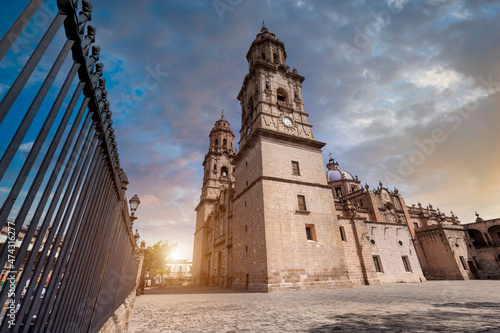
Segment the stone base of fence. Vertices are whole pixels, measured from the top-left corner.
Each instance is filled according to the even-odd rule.
[[[134,290],[126,299],[124,303],[117,308],[112,315],[101,328],[98,332],[101,333],[123,333],[127,331],[129,323],[129,319],[131,311],[132,311],[136,296],[136,291]]]

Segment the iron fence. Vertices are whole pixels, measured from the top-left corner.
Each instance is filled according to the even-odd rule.
[[[0,223],[2,246],[0,252],[3,284],[0,293],[0,304],[4,305],[1,314],[0,332],[96,332],[134,290],[137,272],[136,244],[133,234],[125,192],[128,181],[120,165],[103,72],[103,64],[99,62],[100,47],[94,44],[96,29],[86,23],[91,19],[92,6],[88,1],[57,0],[57,11],[31,55],[10,85],[0,104],[0,132],[5,143],[0,161],[0,188],[4,189],[1,197]],[[59,31],[64,31],[65,39],[34,97],[27,102],[18,103],[31,77]],[[44,2],[40,0],[32,0],[0,41],[0,61],[11,51],[30,20]],[[46,97],[55,86],[58,93],[52,100]],[[61,74],[66,77],[58,87],[56,77]],[[37,116],[43,118],[41,126],[34,121]],[[70,67],[66,73],[63,63],[70,61]],[[18,105],[30,105],[25,109]]]

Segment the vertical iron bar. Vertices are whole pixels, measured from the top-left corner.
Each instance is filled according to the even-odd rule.
[[[69,305],[63,307],[64,311],[58,317],[59,323],[75,322],[71,315],[76,310],[74,309],[78,304],[71,302],[75,297],[85,304],[84,299],[89,295],[84,291],[93,285],[92,275],[94,271],[100,267],[99,262],[100,257],[96,255],[107,243],[101,241],[102,237],[108,235],[108,219],[112,210],[109,206],[111,205],[114,196],[112,186],[110,174],[106,172],[106,180],[102,187],[106,189],[103,193],[106,193],[105,200],[98,200],[103,203],[95,206],[94,212],[86,228],[85,233],[79,236],[80,241],[76,246],[79,251],[72,264],[66,271],[72,275],[67,277],[69,282],[64,296],[70,299]],[[56,331],[58,331],[57,321],[54,325]]]
[[[67,281],[73,282],[75,274],[74,273],[75,268],[81,269],[79,258],[80,250],[77,245],[76,241],[88,238],[87,234],[81,232],[81,228],[87,224],[95,222],[92,218],[95,214],[96,209],[98,209],[94,202],[108,196],[106,192],[102,191],[102,184],[106,183],[109,176],[102,174],[97,174],[98,178],[96,184],[100,187],[96,190],[93,190],[91,194],[92,200],[88,202],[86,211],[80,223],[80,229],[77,234],[75,242],[72,247],[69,259],[67,262],[65,269],[63,273],[63,277],[56,302],[53,308],[52,317],[60,318],[59,312],[64,310],[73,303],[78,304],[73,300],[77,299],[79,300],[78,305],[81,301],[81,298],[74,294],[67,292]],[[61,300],[65,300],[70,296],[70,302],[59,307],[58,304]],[[56,329],[52,331],[61,331]],[[79,265],[76,268],[75,265]]]
[[[28,80],[56,34],[64,20],[66,19],[67,15],[61,12],[59,12],[54,19],[29,59],[12,85],[0,103],[0,124],[1,124],[23,88]]]
[[[75,158],[77,156],[88,125],[91,118],[88,114],[86,119],[75,144],[62,176],[58,184],[54,197],[44,218],[40,232],[44,234],[49,226],[53,214],[57,206],[58,199],[62,193],[68,177],[71,172]],[[90,142],[91,134],[88,134],[80,159],[75,168],[76,171],[81,167],[81,160]],[[35,212],[32,222],[37,224],[43,212],[43,207],[38,206]],[[47,239],[48,240],[53,238],[61,219],[56,219]],[[31,252],[24,267],[31,267],[35,262],[37,255]],[[23,285],[26,283],[29,272],[24,270],[18,283],[18,285]],[[2,290],[0,294],[0,304],[4,303],[7,296],[6,291]],[[89,100],[85,98],[79,111],[83,113]],[[70,133],[64,146],[68,148],[74,134]],[[32,248],[39,248],[43,240],[38,238]],[[49,250],[49,246],[45,246],[40,257],[44,258]],[[64,161],[63,152],[61,152],[60,160]],[[72,189],[72,182],[69,183],[68,189]],[[77,128],[80,119],[75,120]],[[65,206],[66,202],[62,201],[61,207]],[[52,176],[57,177],[53,172]]]
[[[75,195],[72,196],[68,207],[72,207],[72,209],[67,211],[64,217],[63,221],[69,225],[55,265],[52,273],[48,289],[46,293],[49,297],[49,300],[44,301],[44,308],[40,309],[43,310],[44,314],[41,322],[39,322],[40,316],[37,316],[37,321],[36,325],[40,324],[45,324],[45,322],[50,313],[54,300],[55,293],[62,275],[61,274],[69,254],[68,252],[73,242],[76,229],[78,227],[75,222],[76,217],[80,214],[87,200],[88,190],[93,187],[96,179],[96,175],[101,166],[99,163],[96,163],[100,147],[92,147],[93,153],[92,162],[87,174],[83,173],[80,174],[78,182],[80,185],[75,190]],[[59,241],[64,231],[61,226],[61,229],[57,236]],[[94,143],[97,138],[95,133],[92,142]],[[35,331],[39,331],[36,326],[35,327]],[[79,201],[75,204],[77,197]],[[69,221],[70,215],[71,217],[71,221]],[[94,129],[94,123],[92,127]]]
[[[73,149],[57,188],[54,194],[54,198],[49,207],[32,248],[39,249],[42,245],[43,240],[49,226],[52,215],[57,205],[58,200],[65,185],[68,177],[70,173],[86,132],[91,117],[88,115],[80,131],[80,133],[73,147]],[[85,98],[75,119],[72,127],[67,137],[55,167],[42,196],[42,198],[35,212],[30,225],[37,225],[42,214],[63,163],[80,123],[88,103],[88,98]],[[38,276],[40,272],[35,269],[39,266],[41,271],[41,264],[33,267],[38,256],[38,252],[31,251],[24,265],[27,269],[23,270],[17,285],[24,286],[28,278],[31,269],[35,268],[33,277]],[[46,258],[50,245],[50,240],[52,240],[59,224],[60,220],[55,220],[47,238],[46,243],[39,258]],[[25,248],[21,246],[14,269],[16,272],[23,261]],[[0,304],[4,303],[7,295],[4,293],[0,295]],[[18,317],[24,313],[23,306],[18,310]],[[34,287],[30,285],[27,290],[30,295]],[[32,236],[27,235],[25,238],[31,239]],[[90,133],[87,141],[90,141]],[[80,163],[76,168],[79,169]]]
[[[12,208],[13,204],[20,192],[36,159],[54,121],[80,65],[75,63],[67,77],[57,97],[27,158],[2,208],[0,215],[0,220],[6,220]],[[32,183],[14,223],[14,235],[17,236],[40,187],[64,132],[69,121],[74,108],[85,83],[80,83],[72,98],[72,108],[68,107],[62,119],[52,140],[44,158]],[[7,259],[7,247],[4,246],[0,251],[0,267],[4,267]],[[30,223],[30,230],[26,231],[32,236],[36,228],[36,224]]]
[[[109,233],[109,225],[112,223],[100,223],[99,233],[95,235],[97,239],[96,240],[99,245],[97,249],[99,251],[93,251],[90,255],[93,260],[94,261],[87,264],[91,264],[87,277],[81,277],[77,283],[75,280],[75,285],[78,286],[78,290],[76,294],[79,299],[85,300],[83,308],[79,309],[75,309],[76,304],[73,305],[70,311],[66,316],[69,320],[61,322],[69,326],[69,330],[72,330],[72,327],[81,327],[82,331],[85,328],[80,323],[82,319],[89,310],[89,306],[93,305],[91,293],[92,288],[95,286],[95,280],[96,272],[102,271],[102,257],[101,253],[103,248],[107,248],[109,246],[109,242],[103,242],[104,233]],[[105,217],[109,218],[113,211],[110,207],[113,203],[108,201],[108,213]],[[72,293],[68,293],[69,297],[73,295]]]
[[[97,256],[99,260],[98,264],[99,269],[95,269],[92,276],[92,282],[86,292],[89,302],[87,306],[90,310],[84,312],[84,316],[80,316],[76,324],[77,326],[86,327],[88,322],[90,319],[92,314],[99,309],[99,303],[97,303],[99,281],[100,275],[104,273],[109,267],[105,266],[105,259],[107,254],[115,249],[113,241],[109,242],[106,242],[106,247],[102,247],[98,253]],[[116,216],[118,211],[121,208],[122,202],[114,200],[111,204],[115,207],[110,210],[110,214],[106,228],[106,234],[100,236],[101,242],[105,239],[107,235],[111,235],[115,236],[120,230],[116,231],[118,220],[112,216]]]
[[[96,331],[113,311],[133,290],[137,265],[134,252],[134,243],[128,225],[128,211],[121,182],[122,176],[113,136],[109,136],[109,125],[94,110],[98,101],[91,86],[85,90],[85,100],[70,130],[41,196],[35,207],[35,212],[16,257],[16,264],[24,267],[20,274],[13,301],[22,300],[14,330],[61,332]],[[22,120],[0,161],[0,180],[4,177],[30,127],[71,49],[75,63],[71,70],[73,77],[86,62],[86,54],[81,50],[79,23],[76,14],[77,0],[58,0],[59,11],[12,85],[0,103],[0,125],[8,114],[63,22],[67,40]],[[69,73],[32,147],[0,212],[0,229],[4,224],[39,155],[71,84]],[[75,92],[68,108],[64,114],[48,149],[23,201],[15,220],[15,235],[19,233],[49,170],[62,137],[78,99]],[[43,1],[32,0],[0,43],[0,60],[4,57],[22,31],[33,14]],[[91,107],[72,149],[70,147],[89,102]],[[81,81],[77,89],[89,83],[89,73],[84,70],[79,72]],[[0,250],[0,266],[5,266],[5,248]],[[7,295],[5,287],[0,293],[0,304],[5,303]],[[49,280],[44,299],[39,298],[45,282]],[[30,275],[31,281],[26,288],[27,292],[23,298],[21,293]],[[0,332],[8,331],[4,315]],[[80,313],[78,305],[82,299],[87,300]],[[65,160],[70,149],[71,153],[65,165]],[[91,117],[95,122],[88,128]],[[52,192],[57,181],[57,191]],[[32,327],[32,318],[36,313],[35,320]],[[28,250],[33,240],[32,251]]]
[[[101,299],[106,293],[109,288],[118,286],[117,284],[113,285],[108,284],[112,279],[117,266],[119,267],[120,258],[116,258],[116,262],[109,262],[109,258],[115,258],[116,253],[120,251],[123,238],[123,229],[121,225],[121,221],[117,220],[114,226],[114,233],[112,246],[105,254],[105,264],[104,268],[100,273],[98,279],[95,284],[95,287],[92,293],[92,298],[95,299],[90,317],[86,319],[85,327],[89,330],[94,322],[100,320],[95,316],[102,313],[99,306]],[[109,303],[106,303],[107,307],[113,310],[115,309],[114,304],[114,299],[109,299]],[[118,290],[114,290],[113,296]]]
[[[57,234],[53,242],[54,246],[59,246],[63,235],[69,220],[67,219],[62,220],[62,215],[64,212],[66,205],[70,210],[73,205],[73,199],[68,203],[73,188],[78,189],[82,186],[83,181],[83,177],[88,166],[91,162],[95,162],[94,154],[93,154],[96,138],[93,132],[95,128],[93,124],[89,129],[89,132],[85,143],[70,181],[67,187],[55,218],[53,223],[59,223],[61,220],[60,230]],[[47,301],[52,295],[52,291],[56,282],[53,281],[54,273],[51,277],[49,284],[44,297],[44,301],[41,307],[40,311],[44,311],[49,306]],[[55,258],[56,251],[51,251],[46,266],[51,268]],[[44,270],[41,280],[46,281],[50,270]],[[56,232],[56,228],[53,227],[50,232],[49,239],[53,238]],[[50,243],[45,246],[43,250],[46,256]],[[37,267],[36,271],[37,275],[41,272],[42,267]],[[39,320],[41,316],[37,316],[37,320],[42,326],[42,320]],[[80,175],[77,170],[81,170]],[[34,330],[37,332],[40,330],[36,329]],[[61,258],[59,255],[58,260]],[[83,161],[83,166],[81,167]]]
[[[73,204],[78,194],[79,186],[75,187],[74,189],[70,186],[68,186],[63,200],[64,204],[67,200],[67,197],[72,194],[70,202],[66,209],[66,213],[65,217],[62,221],[64,226],[61,226],[55,242],[52,243],[54,247],[58,246],[63,235],[64,230],[63,228],[68,221],[67,215],[71,213]],[[38,273],[43,267],[45,262],[47,262],[46,269],[44,270],[43,281],[46,279],[54,258],[58,250],[54,251],[51,251],[48,261],[39,260],[37,263],[37,267]],[[92,146],[89,150],[90,154],[85,160],[85,162],[79,173],[78,184],[80,185],[87,169],[93,149]],[[61,203],[55,221],[60,221],[62,213],[65,209],[65,205]],[[20,295],[19,291],[24,287],[18,284],[16,290],[15,296],[17,301]],[[6,318],[4,316],[4,321],[0,329],[0,332],[5,332],[7,326],[5,322]],[[49,239],[44,246],[44,250],[49,249],[51,244]],[[80,170],[75,169],[72,179],[72,182]],[[86,151],[82,151],[79,161],[80,164],[82,159]],[[30,270],[23,271],[23,274],[29,275]],[[30,284],[28,288],[34,288],[35,286]],[[33,307],[32,303],[27,305]],[[52,230],[56,231],[54,227]],[[36,292],[39,293],[40,289]]]
[[[99,265],[100,269],[94,271],[92,287],[89,288],[88,295],[90,311],[86,312],[87,316],[80,318],[79,325],[83,327],[87,327],[94,313],[100,310],[100,297],[104,294],[100,290],[100,280],[104,274],[104,276],[108,276],[107,272],[112,269],[110,265],[107,265],[106,259],[108,254],[116,250],[115,240],[113,240],[111,242],[107,242],[107,246],[100,251],[98,255],[100,260]],[[112,230],[107,234],[113,235],[114,239],[118,238],[120,233],[119,224],[119,220],[116,216],[121,210],[123,202],[119,200],[114,202],[114,209],[113,214],[115,217],[110,217],[109,220],[108,226]],[[114,308],[109,304],[104,304],[109,309],[114,310]],[[113,277],[112,276],[108,282],[112,282]]]
[[[55,78],[64,62],[74,42],[71,40],[67,40],[39,90],[36,96],[33,100],[29,108],[10,143],[0,160],[0,180],[2,179],[7,169],[15,155],[25,136],[33,120],[55,79]],[[4,223],[1,220],[0,223]]]
[[[85,189],[81,191],[81,201],[85,203],[84,205],[80,205],[72,218],[66,237],[69,238],[70,242],[64,243],[61,249],[60,254],[64,260],[63,264],[56,263],[57,268],[55,269],[57,281],[61,281],[60,287],[58,293],[57,299],[51,299],[51,309],[52,309],[50,317],[48,320],[47,330],[53,331],[53,322],[58,316],[60,309],[59,304],[64,296],[67,285],[67,276],[68,272],[67,267],[70,261],[75,254],[74,242],[77,240],[77,232],[80,226],[77,220],[82,213],[85,204],[85,206],[89,204],[90,196],[95,197],[96,193],[91,193],[97,183],[101,182],[104,178],[104,174],[102,171],[104,167],[99,155],[101,154],[101,148],[97,146],[96,155],[97,159],[96,166],[88,184]]]
[[[39,220],[48,201],[51,193],[68,152],[82,118],[88,102],[87,98],[82,104],[64,144],[54,168],[45,188],[31,221],[28,229],[25,234],[24,238],[31,239],[35,233]],[[77,88],[69,105],[65,117],[70,117],[73,109],[78,99],[84,84],[82,81]],[[14,270],[19,270],[21,263],[20,259],[24,258],[29,244],[23,244],[18,251]],[[26,215],[22,207],[16,219],[15,224],[23,222]],[[39,234],[44,234],[50,224],[46,223],[40,227]],[[64,132],[67,122],[64,118],[58,130],[62,128],[61,132]],[[36,248],[40,246],[43,238],[37,240],[32,247]],[[24,201],[23,205],[31,205],[33,200],[34,199]],[[34,263],[29,261],[25,263],[25,267],[30,267]],[[60,183],[61,181],[64,185],[67,177],[61,177]],[[52,159],[52,155],[44,157],[47,158]],[[35,180],[32,184],[36,184]],[[0,264],[0,268],[4,266]],[[56,137],[58,136],[56,132]]]
[[[102,208],[107,207],[106,203],[110,196],[109,191],[105,191],[109,175],[103,172],[100,176],[103,180],[98,185],[99,187],[97,193],[92,193],[92,202],[89,202],[90,209],[84,218],[80,224],[80,228],[79,230],[71,251],[71,257],[66,268],[64,273],[63,284],[64,287],[60,289],[61,296],[56,303],[56,307],[69,296],[76,296],[73,289],[74,277],[79,278],[81,273],[82,275],[88,274],[89,267],[87,267],[88,251],[92,250],[89,243],[92,243],[91,234],[93,228],[100,228],[100,219],[95,215],[102,214]],[[67,311],[68,307],[64,306],[61,310],[63,312]],[[58,320],[62,317],[60,313],[57,314]],[[105,204],[95,204],[98,202],[102,202]],[[83,274],[80,272],[84,270]]]
[[[99,298],[100,293],[101,295],[102,288],[104,281],[106,270],[107,269],[104,269],[101,275],[99,283],[98,295],[97,295],[94,307],[94,310],[90,319],[87,329],[90,330],[90,328],[94,319],[96,313],[96,309],[98,304]],[[111,244],[112,247],[116,241],[117,236],[116,235],[120,233],[123,229],[119,229],[119,232],[115,232],[113,236],[113,240]],[[106,262],[105,267],[108,268],[108,266],[109,260],[113,251],[109,251],[107,254]],[[121,227],[120,226],[121,219],[118,219],[117,223],[117,227]],[[110,248],[113,249],[113,247]]]
[[[18,18],[14,23],[9,30],[0,41],[0,62],[11,47],[24,29],[29,22],[31,18],[39,7],[43,2],[43,0],[31,0]]]

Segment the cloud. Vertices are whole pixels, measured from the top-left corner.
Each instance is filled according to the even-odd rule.
[[[20,145],[19,147],[19,151],[24,152],[29,152],[31,149],[34,143],[34,141],[30,141],[32,142],[27,142]]]
[[[406,77],[408,81],[418,87],[425,88],[429,87],[437,89],[440,91],[457,86],[463,79],[455,71],[451,70],[446,70],[441,67],[437,67],[427,70],[421,70],[416,72],[410,73]]]

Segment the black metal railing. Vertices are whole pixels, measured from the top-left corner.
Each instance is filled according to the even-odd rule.
[[[2,82],[10,86],[0,103],[0,133],[12,133],[0,160],[0,187],[8,191],[1,197],[0,222],[1,237],[0,265],[3,269],[0,302],[2,306],[0,332],[96,332],[135,289],[137,271],[136,244],[132,232],[125,192],[128,181],[120,165],[103,72],[103,63],[98,63],[100,48],[94,43],[96,29],[86,22],[91,19],[92,5],[83,0],[78,11],[78,0],[57,0],[58,11],[13,83]],[[26,109],[19,107],[17,101],[27,87],[28,82],[56,35],[62,29],[66,37],[55,60]],[[0,61],[6,56],[44,1],[32,0],[0,41]],[[25,157],[19,158],[20,151],[28,140],[31,147]],[[57,87],[57,96],[48,102],[49,89]],[[57,74],[65,75],[64,82],[58,87],[55,82]],[[41,112],[43,120],[42,126],[33,122]],[[63,64],[70,61],[70,68],[66,73]],[[20,123],[13,125],[10,118]]]

